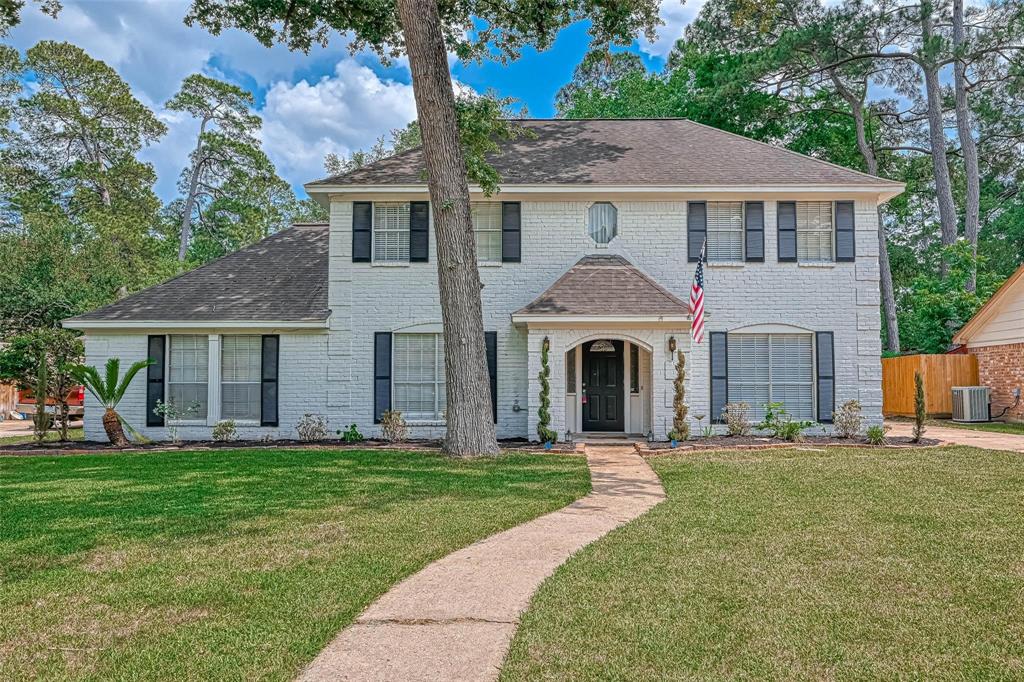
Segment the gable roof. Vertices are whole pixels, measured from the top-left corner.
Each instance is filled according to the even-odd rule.
[[[870,175],[684,119],[551,119],[516,121],[531,134],[500,142],[502,149],[488,159],[501,176],[503,185],[519,185],[710,186],[805,185],[859,187],[901,192],[904,184]],[[422,148],[418,147],[352,171],[307,184],[309,192],[336,186],[395,185],[425,185]]]
[[[513,314],[513,318],[528,316],[596,316],[608,318],[664,317],[679,318],[689,316],[689,306],[620,255],[586,255],[533,301]]]
[[[328,228],[326,224],[297,224],[238,251],[98,309],[64,321],[65,326],[74,328],[77,323],[162,321],[177,322],[321,321],[327,319]]]
[[[983,329],[984,325],[988,322],[998,313],[1000,304],[1010,296],[1011,292],[1020,287],[1024,287],[1024,263],[1018,268],[960,330],[953,338],[954,342],[960,344],[970,343],[971,337]],[[1024,335],[1024,328],[1021,333]]]

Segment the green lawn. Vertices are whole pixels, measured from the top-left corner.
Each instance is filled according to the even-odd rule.
[[[0,679],[289,679],[343,627],[391,585],[435,559],[493,533],[564,505],[590,490],[585,460],[571,456],[517,455],[471,461],[453,461],[434,455],[387,451],[237,450],[233,451],[124,453],[81,456],[0,458]]]
[[[668,501],[577,554],[541,587],[517,634],[502,674],[502,680],[807,679],[1023,679],[1024,668],[1024,459],[1018,454],[963,448],[907,450],[803,450],[696,453],[650,460],[668,491]]]
[[[7,446],[33,442],[35,438],[31,435],[20,435],[16,436],[0,437],[0,446]],[[70,441],[80,441],[84,439],[84,433],[82,428],[70,428],[68,434]],[[55,430],[47,432],[45,440],[49,442],[57,441],[59,434]]]

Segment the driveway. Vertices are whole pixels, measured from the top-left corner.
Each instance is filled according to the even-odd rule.
[[[988,449],[1024,452],[1024,436],[957,428],[927,425],[925,437],[938,439],[944,443],[969,446]],[[894,436],[912,436],[913,424],[909,422],[885,422],[891,429],[890,434]]]

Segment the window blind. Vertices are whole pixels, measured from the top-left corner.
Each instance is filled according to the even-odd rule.
[[[408,203],[376,202],[373,205],[374,214],[373,223],[373,259],[377,262],[409,262],[409,232],[410,208]]]
[[[502,204],[498,202],[473,202],[471,206],[471,211],[478,261],[486,263],[502,262]]]
[[[392,379],[394,409],[400,411],[406,419],[423,419],[436,420],[443,419],[446,406],[443,337],[439,334],[393,334]]]
[[[707,202],[707,243],[706,256],[709,261],[739,261],[743,259],[743,202]]]
[[[728,357],[728,393],[730,402],[745,402],[750,406],[752,419],[761,420],[765,413],[764,404],[779,401],[794,419],[814,419],[814,391],[813,336],[809,334],[729,334]]]
[[[221,394],[221,418],[243,421],[258,421],[261,416],[261,389],[262,337],[258,335],[233,335],[222,337]]]
[[[797,230],[797,255],[799,261],[810,262],[827,262],[833,260],[833,235],[832,202],[797,202],[796,206]]]
[[[168,365],[167,400],[179,413],[182,420],[206,420],[208,412],[208,393],[209,341],[207,335],[171,335],[170,340],[170,349]]]

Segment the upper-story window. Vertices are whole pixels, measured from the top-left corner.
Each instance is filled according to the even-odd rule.
[[[598,202],[590,206],[588,213],[588,235],[598,244],[608,244],[617,234],[617,209],[613,204],[606,202]]]
[[[408,202],[373,202],[373,261],[378,262],[409,262],[410,206]]]
[[[478,261],[484,263],[500,263],[502,259],[502,202],[473,202],[471,206],[471,213],[475,236]]]
[[[833,202],[796,202],[796,213],[797,259],[802,262],[826,262],[834,260],[833,236],[834,232],[833,215]]]
[[[707,202],[707,211],[706,256],[709,261],[743,261],[743,202]]]

